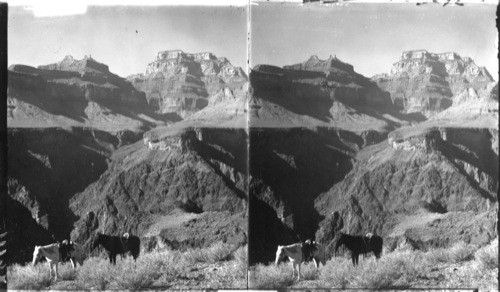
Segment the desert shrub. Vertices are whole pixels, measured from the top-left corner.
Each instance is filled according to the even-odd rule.
[[[156,252],[152,253],[146,254],[135,262],[132,258],[128,258],[117,265],[116,277],[112,281],[110,285],[113,289],[129,289],[138,290],[136,289],[151,287],[154,282],[159,279],[162,274],[162,268],[165,263],[161,253]]]
[[[301,273],[303,277],[302,280],[315,280],[319,279],[319,268],[318,270],[313,262],[309,262],[301,265]]]
[[[355,268],[350,260],[344,257],[340,257],[338,258],[332,258],[331,260],[327,261],[325,266],[320,269],[319,279],[323,280],[330,286],[334,288],[341,288],[343,289],[347,287],[351,280],[352,275],[354,274]]]
[[[452,263],[458,263],[468,261],[473,259],[474,257],[474,253],[477,248],[475,246],[466,244],[462,242],[459,242],[449,249],[449,261]]]
[[[496,240],[489,244],[489,245],[482,248],[476,251],[475,256],[474,256],[479,265],[483,268],[487,269],[491,269],[498,268],[498,239],[496,239]]]
[[[210,277],[209,287],[214,288],[246,288],[247,284],[248,266],[247,247],[243,246],[234,251],[232,255],[233,260],[224,262],[218,270],[216,274]]]
[[[67,281],[71,281],[75,280],[77,276],[77,272],[70,263],[66,263],[68,264],[60,265],[59,266],[59,273],[61,277],[62,280]]]
[[[84,265],[79,268],[78,273],[76,280],[77,281],[77,285],[83,289],[92,289],[103,290],[109,288],[112,281],[115,276],[117,270],[114,266],[109,263],[109,261],[102,258],[96,257],[91,257],[84,262]]]
[[[498,267],[492,268],[486,268],[476,261],[470,261],[461,267],[461,268],[450,270],[446,273],[446,288],[459,287],[477,287],[481,291],[493,291],[498,290]]]
[[[420,252],[405,250],[407,251],[399,251],[387,254],[378,261],[373,257],[368,260],[362,261],[353,274],[349,287],[358,288],[373,288],[378,289],[383,288],[409,286],[407,284],[416,280],[418,276],[425,272],[426,266],[422,260],[422,256]]]
[[[389,254],[381,261],[383,265],[395,270],[395,275],[394,273],[395,278],[394,285],[399,286],[404,286],[416,280],[420,275],[425,275],[429,267],[423,259],[423,254],[421,251],[417,251],[405,250],[406,251],[394,252]]]
[[[30,264],[24,266],[16,264],[9,267],[8,279],[8,283],[9,289],[34,290],[43,290],[50,286],[52,282],[51,278],[49,274],[50,269],[48,264],[41,264],[34,266]]]
[[[217,242],[209,248],[209,258],[212,263],[223,261],[226,261],[231,259],[234,251],[235,251],[235,247],[232,245],[220,242]]]
[[[450,255],[448,250],[441,248],[436,248],[438,249],[433,249],[425,253],[424,258],[428,263],[428,264],[432,266],[436,265],[440,263],[448,263],[450,260]]]
[[[213,263],[228,260],[230,259],[235,248],[232,245],[220,242],[217,242],[211,246],[207,248],[200,248],[188,250],[184,253],[185,258],[189,260],[190,262],[195,263],[202,262],[209,263]]]
[[[290,263],[284,263],[277,266],[273,264],[268,266],[261,264],[256,265],[250,268],[250,272],[249,287],[255,289],[269,289],[284,288],[288,287],[293,284],[294,280],[292,277],[292,268]]]
[[[474,257],[474,252],[477,248],[473,245],[465,244],[464,242],[460,242],[449,248],[439,248],[428,251],[424,256],[427,262],[431,265],[435,265],[441,263],[458,263],[472,260]]]
[[[158,253],[157,257],[160,259],[161,269],[161,275],[155,283],[168,283],[176,279],[180,276],[186,273],[192,266],[192,262],[186,258],[184,254],[179,251],[173,250],[169,250]]]
[[[248,268],[248,255],[247,246],[244,246],[239,248],[234,252],[233,256],[235,260],[236,264],[235,268],[236,276],[239,278],[245,278],[245,281],[246,280]]]
[[[184,252],[183,256],[185,259],[193,264],[203,262],[207,262],[209,261],[208,254],[206,250],[201,248],[198,248],[194,249],[190,249]]]
[[[356,270],[356,272],[353,276],[351,280],[350,287],[361,288],[373,288],[377,289],[382,288],[386,288],[391,287],[397,277],[398,271],[394,268],[388,265],[382,265],[373,259],[367,261],[363,261]]]

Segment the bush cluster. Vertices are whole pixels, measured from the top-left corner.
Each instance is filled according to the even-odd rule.
[[[222,243],[217,243],[205,249],[193,249],[182,252],[174,250],[158,250],[143,254],[135,261],[130,257],[117,261],[116,266],[111,265],[107,259],[99,257],[92,257],[86,260],[83,265],[74,270],[70,264],[59,264],[59,271],[60,278],[57,282],[49,276],[49,266],[45,263],[34,266],[29,263],[25,265],[17,264],[9,267],[8,275],[9,289],[44,290],[50,288],[61,288],[102,290],[111,289],[130,289],[134,290],[168,286],[171,282],[183,277],[198,263],[202,263],[208,265],[217,263],[220,268],[216,269],[209,284],[213,288],[238,287],[242,288],[246,287],[246,253],[246,247],[235,248],[234,246]]]

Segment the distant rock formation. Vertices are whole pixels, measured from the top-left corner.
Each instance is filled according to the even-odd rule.
[[[394,104],[405,113],[420,113],[428,117],[432,116],[467,98],[470,92],[471,97],[479,93],[484,93],[494,80],[485,67],[477,66],[470,57],[462,57],[456,53],[452,52],[436,54],[423,50],[403,52],[400,60],[393,64],[390,74],[383,74],[372,77],[382,89],[388,91]]]
[[[56,63],[40,66],[37,68],[42,69],[50,70],[71,71],[94,71],[106,74],[109,74],[109,68],[107,65],[100,63],[93,59],[89,56],[85,55],[84,59],[80,60],[75,59],[72,55],[68,55],[61,61]]]
[[[310,71],[323,71],[321,72],[335,71],[335,69],[339,69],[348,72],[354,73],[354,69],[353,66],[347,63],[343,62],[335,56],[330,55],[328,59],[324,60],[319,59],[316,55],[312,55],[307,61],[298,64],[282,67],[285,69],[297,70]]]
[[[88,57],[78,61],[71,56],[66,56],[63,60],[57,63],[47,65],[36,68],[24,65],[12,65],[9,69],[9,93],[12,95],[21,95],[26,96],[29,91],[36,89],[36,95],[38,99],[59,99],[81,101],[96,101],[118,103],[122,102],[134,104],[144,103],[145,99],[143,94],[137,91],[124,79],[110,72],[108,66],[100,63]],[[44,91],[40,91],[43,87]]]
[[[301,63],[280,67],[262,64],[254,66],[250,73],[251,88],[249,92],[250,98],[250,125],[258,127],[323,126],[333,126],[346,129],[348,128],[357,132],[375,128],[380,129],[390,128],[386,122],[379,118],[377,111],[389,112],[392,108],[392,104],[389,94],[380,90],[376,83],[360,74],[355,72],[353,66],[344,62],[332,56],[325,60],[320,59],[316,56],[312,56],[307,60]]]
[[[103,129],[114,128],[115,132],[132,128],[143,130],[158,122],[153,116],[154,112],[149,107],[144,93],[137,90],[126,80],[110,72],[107,65],[100,63],[88,56],[80,60],[67,55],[62,61],[36,68],[24,65],[11,65],[8,70],[9,77],[8,88],[8,117],[10,126],[31,126],[35,127],[46,126],[88,126]]]
[[[228,88],[232,89],[241,87],[247,80],[247,76],[240,67],[235,67],[224,57],[217,58],[214,54],[208,52],[193,54],[186,53],[180,50],[159,52],[153,62],[148,65],[144,74],[133,75],[128,77],[136,89],[145,92],[149,104],[155,108],[158,113],[176,113],[182,117],[188,116],[208,105],[208,98],[219,91]]]

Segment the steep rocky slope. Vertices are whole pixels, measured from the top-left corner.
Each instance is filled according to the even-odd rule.
[[[336,184],[341,182],[353,166],[353,160],[357,151],[368,145],[377,143],[386,138],[389,131],[407,122],[408,117],[399,114],[393,109],[389,95],[381,90],[367,78],[355,72],[352,66],[332,57],[325,61],[313,56],[305,62],[281,68],[269,65],[259,65],[254,67],[250,74],[249,106],[250,146],[250,183],[249,187],[250,203],[250,224],[249,260],[251,264],[273,260],[277,244],[287,244],[309,238],[314,238],[314,234],[323,218],[314,206],[314,201],[318,195],[328,190]]]
[[[258,65],[253,68],[250,75],[251,87],[250,91],[251,99],[249,104],[250,112],[250,125],[254,127],[312,127],[319,126],[340,128],[357,132],[372,130],[380,132],[386,132],[405,122],[410,118],[397,113],[393,107],[389,94],[379,89],[376,84],[365,77],[355,72],[352,66],[332,57],[324,61],[314,55],[305,62],[281,68],[269,65]]]
[[[8,217],[14,223],[9,225],[9,235],[15,247],[10,254],[15,262],[31,261],[32,249],[35,244],[48,244],[56,240],[61,240],[68,237],[72,227],[72,223],[75,218],[68,205],[69,200],[73,194],[84,190],[89,184],[97,179],[107,168],[107,158],[113,150],[121,144],[131,143],[129,139],[120,140],[110,133],[90,128],[86,129],[78,127],[67,129],[66,128],[9,128],[7,133],[8,145],[8,194],[9,200]],[[26,230],[31,230],[27,235]]]
[[[185,127],[194,127],[198,126],[216,128],[238,128],[242,129],[247,127],[248,121],[248,81],[240,88],[231,89],[225,88],[218,91],[213,95],[208,98],[208,106],[187,117],[182,121],[179,124]]]
[[[139,90],[145,93],[149,104],[159,113],[165,114],[170,113],[184,118],[207,106],[210,97],[226,89],[237,89],[248,80],[242,68],[235,67],[224,57],[217,57],[210,52],[193,54],[177,50],[173,51],[163,51],[158,53],[154,61],[147,66],[145,73],[130,76],[126,78]]]
[[[174,127],[160,127],[151,132],[146,131],[161,125],[169,125],[182,113],[164,114],[148,102],[148,95],[134,88],[130,82],[110,72],[108,67],[89,57],[79,61],[69,56],[60,62],[36,68],[16,64],[9,69],[8,121],[9,125],[9,195],[17,223],[11,225],[13,241],[20,243],[12,261],[19,262],[30,260],[33,244],[45,244],[70,237],[88,247],[88,242],[96,231],[120,234],[127,231],[143,237],[145,248],[152,248],[159,244],[168,244],[174,248],[207,246],[218,240],[238,244],[246,243],[246,219],[247,145],[245,129],[226,129],[193,128],[189,124],[203,125],[199,120],[194,119]],[[243,86],[247,76],[238,68],[232,67],[226,58],[216,58],[211,54],[180,54],[179,61],[169,73],[164,62],[171,62],[171,55],[165,53],[147,71],[153,75],[161,71],[173,79],[191,78],[198,73],[207,95],[204,99],[211,107],[247,97]],[[22,230],[33,227],[33,235],[26,237]]]
[[[485,67],[477,66],[470,57],[462,57],[456,53],[452,52],[436,54],[421,50],[403,52],[400,61],[393,64],[390,74],[383,74],[372,77],[382,89],[390,93],[393,103],[405,113],[419,113],[429,117],[461,101],[464,95],[473,89],[478,95],[494,80]]]
[[[314,206],[314,200],[319,194],[328,190],[336,183],[341,181],[352,166],[352,158],[363,142],[360,137],[348,132],[334,129],[322,128],[317,129],[297,128],[281,129],[280,128],[250,129],[250,182],[249,186],[250,206],[249,212],[250,216],[249,227],[250,238],[249,247],[249,258],[250,264],[270,261],[274,259],[277,244],[288,244],[313,237],[319,223],[322,219]]]
[[[269,65],[254,66],[247,83],[245,75],[226,60],[209,54],[187,54],[180,51],[161,52],[144,74],[130,77],[129,82],[110,73],[107,67],[89,58],[78,60],[67,58],[59,63],[36,68],[15,65],[9,72],[9,199],[12,234],[20,249],[14,261],[29,261],[31,246],[70,237],[87,247],[96,231],[117,234],[128,232],[141,236],[145,249],[166,245],[173,248],[200,247],[219,241],[241,244],[249,242],[249,263],[273,261],[277,245],[313,238],[331,247],[339,230],[355,234],[372,232],[383,236],[388,250],[407,245],[421,249],[449,245],[459,240],[484,245],[497,236],[498,188],[498,86],[487,73],[470,60],[456,55],[406,54],[393,75],[371,80],[355,72],[352,66],[333,57],[323,60],[313,56],[307,61],[281,68]],[[402,91],[413,94],[410,107],[396,94]],[[34,231],[28,235],[24,231],[27,227]]]
[[[332,253],[333,236],[331,222],[332,213],[336,211],[340,213],[343,221],[343,232],[362,234],[369,232],[381,235],[385,238],[387,248],[395,248],[399,245],[408,243],[415,248],[444,247],[452,245],[455,241],[484,245],[497,236],[496,215],[498,211],[498,129],[456,128],[435,128],[409,133],[403,129],[391,133],[388,140],[359,151],[352,169],[343,181],[336,185],[316,199],[315,205],[319,212],[327,217],[316,235],[316,239],[326,244],[330,244],[329,252]]]
[[[88,246],[92,234],[98,231],[114,234],[129,232],[148,239],[148,246],[167,244],[174,248],[190,246],[195,247],[207,246],[216,241],[224,241],[239,244],[246,242],[247,223],[245,218],[247,202],[246,132],[242,129],[168,128],[148,132],[143,141],[122,148],[113,155],[110,166],[97,181],[72,198],[70,207],[79,218],[72,233],[72,238]]]
[[[353,71],[351,66],[333,58],[322,60],[312,57],[305,62],[281,68],[267,65],[259,65],[251,71],[250,122],[250,239],[249,248],[250,264],[272,261],[278,244],[288,244],[309,238],[317,240],[327,245],[330,256],[338,233],[364,234],[370,232],[383,236],[387,250],[407,245],[414,248],[445,247],[459,241],[481,245],[485,245],[497,236],[496,215],[498,211],[498,87],[484,69],[473,70],[473,61],[464,58],[462,65],[470,69],[452,68],[457,54],[452,54],[448,63],[448,74],[442,83],[448,85],[450,105],[446,107],[403,109],[391,91],[377,80],[380,88]],[[404,67],[393,74],[417,79],[436,74],[440,56],[428,55],[437,58],[427,73],[416,65]],[[413,92],[421,86],[426,90],[431,90],[429,86],[417,82],[418,86],[399,83],[400,88]],[[427,93],[413,98],[423,105],[428,99]],[[460,72],[462,79],[454,76],[462,85],[452,83],[452,72]],[[433,116],[425,117],[432,110]]]
[[[89,57],[79,60],[67,55],[61,62],[36,68],[23,65],[12,65],[8,71],[9,77],[7,102],[8,142],[8,193],[13,207],[9,209],[9,218],[15,218],[15,224],[10,225],[11,240],[18,243],[19,249],[11,253],[13,261],[22,262],[31,259],[32,248],[34,244],[46,244],[69,237],[75,217],[69,208],[69,200],[75,193],[83,191],[90,183],[96,180],[108,167],[107,160],[115,149],[140,140],[144,131],[164,122],[148,107],[144,94],[136,90],[124,79],[110,72],[108,66],[100,63]],[[28,237],[25,233],[26,227],[33,231]]]
[[[8,127],[37,127],[84,126],[115,132],[124,130],[143,131],[161,122],[166,118],[157,116],[148,106],[144,93],[135,90],[131,84],[124,79],[110,72],[107,65],[98,62],[87,56],[81,60],[77,60],[68,55],[60,62],[36,68],[24,65],[13,65],[9,68],[8,101]]]

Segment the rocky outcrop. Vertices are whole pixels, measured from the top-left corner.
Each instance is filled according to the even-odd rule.
[[[119,104],[131,106],[144,106],[146,101],[144,94],[137,91],[127,82],[122,78],[110,72],[107,65],[102,64],[89,57],[87,57],[82,60],[77,60],[70,56],[66,56],[61,62],[36,68],[23,65],[12,65],[9,69],[9,95],[16,97],[29,99],[34,97],[31,93],[35,93],[38,100],[43,99],[48,102],[56,100],[81,102],[86,101],[93,101],[105,104]]]
[[[110,72],[107,65],[102,64],[87,56],[81,60],[77,60],[68,55],[60,62],[36,68],[24,65],[13,65],[9,68],[8,99],[8,112],[9,126],[28,127],[88,126],[106,130],[112,129],[113,132],[130,130],[141,131],[159,123],[158,118],[148,106],[144,93],[138,91],[126,80]]]
[[[69,207],[69,200],[75,194],[82,191],[91,183],[98,179],[108,166],[107,161],[112,151],[123,144],[134,142],[133,137],[127,137],[125,133],[120,137],[114,136],[107,132],[89,128],[76,127],[68,129],[58,128],[9,128],[7,133],[8,153],[7,196],[9,200],[8,217],[14,221],[9,227],[9,240],[20,243],[12,246],[13,261],[22,262],[31,260],[32,249],[35,244],[42,245],[69,238],[75,218]],[[26,230],[31,230],[27,236]]]
[[[105,74],[110,74],[109,67],[106,65],[98,62],[89,56],[85,56],[84,59],[80,60],[75,59],[72,55],[67,55],[62,61],[55,63],[47,65],[43,65],[38,67],[40,69],[51,70],[64,71],[91,72]]]
[[[454,125],[457,127],[463,126],[475,128],[481,128],[498,129],[498,122],[499,118],[498,111],[499,107],[498,98],[498,83],[491,82],[483,88],[477,90],[471,87],[464,90],[455,96],[453,105],[449,108],[431,117],[427,123],[435,125]]]
[[[497,235],[495,217],[498,211],[498,127],[490,123],[477,123],[479,117],[498,121],[498,85],[491,83],[488,74],[469,59],[452,54],[407,53],[391,74],[376,80],[386,93],[372,81],[355,72],[352,66],[333,57],[323,60],[313,56],[305,62],[280,68],[268,65],[256,65],[251,72],[249,86],[243,72],[228,62],[209,53],[189,54],[179,51],[160,52],[143,74],[129,77],[134,86],[109,72],[109,68],[88,57],[81,61],[68,57],[58,63],[36,68],[19,65],[11,67],[9,74],[8,116],[11,123],[39,115],[39,120],[59,123],[62,119],[77,122],[79,126],[55,127],[26,125],[9,131],[9,173],[8,182],[10,230],[17,248],[15,261],[29,261],[29,248],[36,243],[47,243],[69,237],[87,247],[96,231],[117,235],[127,232],[140,236],[145,250],[167,245],[171,248],[204,247],[220,241],[238,245],[249,243],[249,264],[274,260],[276,245],[312,239],[325,243],[330,253],[335,235],[341,231],[354,234],[374,233],[383,236],[388,250],[407,244],[415,248],[445,247],[459,240],[483,246]],[[421,124],[410,124],[393,106],[413,102],[411,109],[402,107],[403,112],[441,112]],[[170,117],[177,113],[177,124],[152,129],[157,119]],[[468,123],[450,122],[460,107],[467,108]],[[413,94],[410,100],[400,102],[394,92]],[[106,129],[93,126],[89,121],[100,122]],[[156,110],[134,112],[136,107]],[[122,123],[116,127],[118,112]],[[28,237],[23,230],[33,230]],[[452,105],[441,111],[448,101]]]
[[[282,129],[261,128],[250,130],[250,181],[249,188],[250,204],[249,215],[251,219],[249,223],[250,240],[249,245],[249,256],[250,264],[258,262],[266,262],[274,260],[277,245],[290,244],[300,240],[313,239],[321,218],[314,206],[314,201],[318,195],[330,189],[334,184],[339,183],[352,167],[352,157],[357,149],[364,143],[362,138],[349,132],[335,129],[321,128],[313,130],[304,128]]]
[[[252,71],[253,77],[251,76],[252,85],[255,94],[259,94],[261,90],[266,92],[272,86],[273,82],[277,82],[277,87],[281,90],[281,94],[289,99],[295,98],[301,100],[307,99],[310,103],[312,101],[320,103],[324,100],[336,100],[351,105],[372,105],[390,106],[390,100],[377,88],[376,84],[372,82],[367,78],[355,72],[352,65],[343,62],[335,57],[330,56],[327,60],[322,60],[315,56],[311,56],[308,60],[302,63],[286,66],[282,68],[266,65],[256,65]]]
[[[125,149],[115,152],[109,168],[93,183],[71,199],[70,208],[79,218],[72,233],[72,238],[88,247],[91,234],[97,231],[114,234],[129,232],[142,237],[160,236],[154,242],[169,242],[170,247],[188,246],[195,247],[208,246],[221,236],[225,236],[227,240],[242,243],[243,232],[247,227],[242,225],[245,220],[234,220],[229,228],[238,228],[239,232],[235,233],[221,232],[206,238],[207,232],[197,231],[208,221],[224,221],[220,215],[243,218],[248,202],[246,195],[247,191],[247,161],[246,134],[243,129],[158,129],[146,134],[143,141]],[[161,218],[193,217],[188,214],[199,214],[200,220],[193,221],[189,226],[179,225],[172,226],[167,219],[163,224]],[[195,238],[186,238],[185,234],[190,230]]]
[[[128,79],[137,89],[145,93],[149,104],[154,107],[158,113],[168,113],[175,112],[183,118],[207,106],[209,97],[221,90],[228,88],[232,89],[240,87],[246,82],[247,76],[241,68],[235,67],[224,57],[217,57],[211,53],[205,53],[191,54],[178,50],[173,51],[163,51],[158,53],[154,61],[147,66],[145,73],[129,76]]]
[[[396,248],[396,242],[408,240],[414,248],[447,247],[459,240],[484,246],[496,236],[495,225],[492,219],[498,210],[498,158],[496,141],[490,129],[474,129],[452,128],[419,129],[403,128],[389,134],[389,141],[361,150],[358,154],[352,169],[341,182],[332,187],[329,191],[319,196],[315,203],[317,210],[328,217],[334,211],[341,213],[344,224],[343,232],[355,234],[365,234],[369,232],[380,235],[387,239],[388,248]],[[326,244],[330,244],[333,238],[324,236],[331,233],[328,223],[321,223],[321,227],[316,236]],[[450,223],[461,227],[450,230]],[[474,227],[468,223],[477,220]],[[437,236],[440,232],[444,236]]]
[[[375,130],[384,133],[388,128],[392,128],[398,123],[382,117],[382,115],[392,113],[392,103],[388,94],[380,90],[374,82],[355,72],[352,66],[333,57],[323,60],[313,56],[305,62],[281,68],[269,65],[258,65],[253,68],[250,74],[251,87],[249,91],[250,125],[257,127],[304,127],[319,126],[336,127],[357,132]]]
[[[377,75],[371,78],[383,89],[390,93],[393,103],[401,110],[406,113],[420,113],[428,117],[432,116],[464,100],[464,93],[469,93],[472,97],[485,90],[494,80],[485,67],[477,66],[471,58],[461,56],[453,52],[436,54],[421,50],[403,52],[400,61],[393,64],[390,74]]]
[[[413,97],[415,114],[410,110],[398,113],[390,96],[364,77],[356,73],[351,66],[333,57],[323,61],[314,56],[305,62],[281,68],[268,65],[256,65],[250,73],[250,208],[250,227],[249,256],[250,264],[272,261],[277,245],[313,239],[325,244],[331,257],[337,232],[361,235],[369,232],[383,236],[389,251],[402,242],[411,242],[413,248],[447,247],[457,241],[483,245],[489,243],[496,235],[493,215],[497,213],[498,167],[498,129],[492,124],[476,123],[478,115],[493,117],[498,98],[497,86],[484,69],[477,69],[471,60],[452,54],[417,54],[404,56],[400,64],[396,64],[392,73],[399,82],[402,89],[423,94],[435,112],[462,106],[469,108],[469,120],[436,118],[417,125],[408,123],[402,127],[406,118],[417,117],[412,122],[426,120],[418,116],[422,112],[426,114],[429,109],[416,93]],[[479,227],[468,224],[475,219]],[[488,106],[470,106],[485,102]],[[461,227],[450,231],[453,224]],[[463,87],[451,82],[463,82]]]

